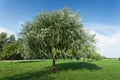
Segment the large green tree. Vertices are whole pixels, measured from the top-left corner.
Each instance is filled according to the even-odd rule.
[[[36,15],[32,21],[27,22],[23,25],[23,29],[21,33],[21,34],[24,40],[25,44],[30,52],[29,52],[32,57],[39,56],[46,56],[50,58],[52,58],[53,62],[53,67],[55,67],[55,59],[60,58],[74,58],[78,59],[82,57],[83,55],[87,56],[87,54],[94,50],[95,50],[95,42],[94,35],[90,34],[89,31],[88,31],[84,29],[82,24],[80,20],[80,16],[77,14],[73,12],[70,9],[64,8],[63,9],[51,11],[52,12],[41,12]]]

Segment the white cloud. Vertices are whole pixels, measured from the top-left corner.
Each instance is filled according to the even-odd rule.
[[[24,23],[25,22],[19,21],[18,24],[23,25]]]
[[[0,27],[0,33],[5,32],[8,34],[9,37],[11,33],[12,34],[17,35],[15,33],[11,31],[6,28],[2,27]]]
[[[96,38],[98,42],[97,43],[97,47],[100,49],[98,50],[103,56],[110,57],[116,57],[114,58],[119,57],[120,57],[120,30],[118,26],[111,26],[105,25],[95,24],[91,26],[95,26],[93,27],[86,27],[89,28],[92,33],[96,33]]]

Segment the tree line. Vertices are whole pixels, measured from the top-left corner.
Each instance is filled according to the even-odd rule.
[[[71,10],[67,8],[63,8],[63,9],[51,11],[49,12],[41,12],[39,13],[34,17],[32,21],[29,21],[22,25],[23,28],[19,35],[18,39],[15,38],[15,35],[10,35],[8,38],[6,33],[1,33],[0,36],[0,59],[3,60],[30,59],[53,59],[53,67],[55,64],[55,60],[58,59],[72,59],[74,58],[78,60],[81,59],[91,59],[98,60],[102,57],[101,56],[96,50],[95,43],[96,43],[95,36],[94,34],[90,34],[90,33],[88,30],[84,29],[84,27],[80,20],[80,16]]]
[[[1,33],[0,34],[0,60],[11,60],[18,59],[16,60],[21,59],[23,59],[22,54],[21,56],[22,50],[21,49],[22,45],[21,45],[19,40],[21,39],[16,40],[15,35],[11,34],[8,38],[7,35],[7,33],[3,32]]]

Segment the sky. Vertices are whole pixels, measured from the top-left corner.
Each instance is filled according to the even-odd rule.
[[[116,58],[120,57],[120,0],[0,0],[0,33],[2,32],[6,32],[9,34],[7,35],[14,34],[17,36],[17,35],[21,30],[22,29],[21,24],[22,24],[33,19],[36,14],[41,11],[48,11],[60,9],[67,7],[69,8],[80,15],[81,22],[83,23],[85,28],[90,30],[91,33],[95,33],[96,35],[97,42],[96,45],[98,49],[98,52],[102,55],[111,58]]]

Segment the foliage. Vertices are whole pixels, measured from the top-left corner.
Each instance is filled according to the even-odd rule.
[[[120,62],[120,57],[118,59]]]
[[[96,60],[100,60],[102,58],[100,54],[94,51],[95,52],[90,53],[88,57],[88,59],[91,58],[89,59]]]
[[[0,36],[0,43],[1,41],[0,45],[1,43],[0,50],[1,50],[0,53],[0,59],[3,60],[8,60],[19,59],[23,59],[21,56],[22,50],[20,50],[22,46],[18,41],[16,41],[15,37],[12,33],[12,35],[9,36],[11,37],[7,37],[7,34],[5,33],[1,33]]]
[[[6,43],[7,38],[7,34],[3,32],[1,33],[0,34],[0,53],[2,50],[3,45]]]
[[[25,45],[28,49],[30,51],[28,51],[32,57],[38,57],[42,58],[43,57],[52,58],[54,64],[55,59],[60,58],[74,58],[78,59],[82,57],[83,56],[87,56],[87,54],[94,51],[95,49],[95,41],[94,37],[95,35],[90,34],[89,31],[85,30],[83,27],[82,23],[81,23],[79,15],[71,11],[70,9],[64,8],[64,9],[52,11],[50,12],[41,12],[37,15],[35,17],[32,21],[27,22],[23,25],[23,29],[20,34],[21,34],[23,39],[24,39]]]

